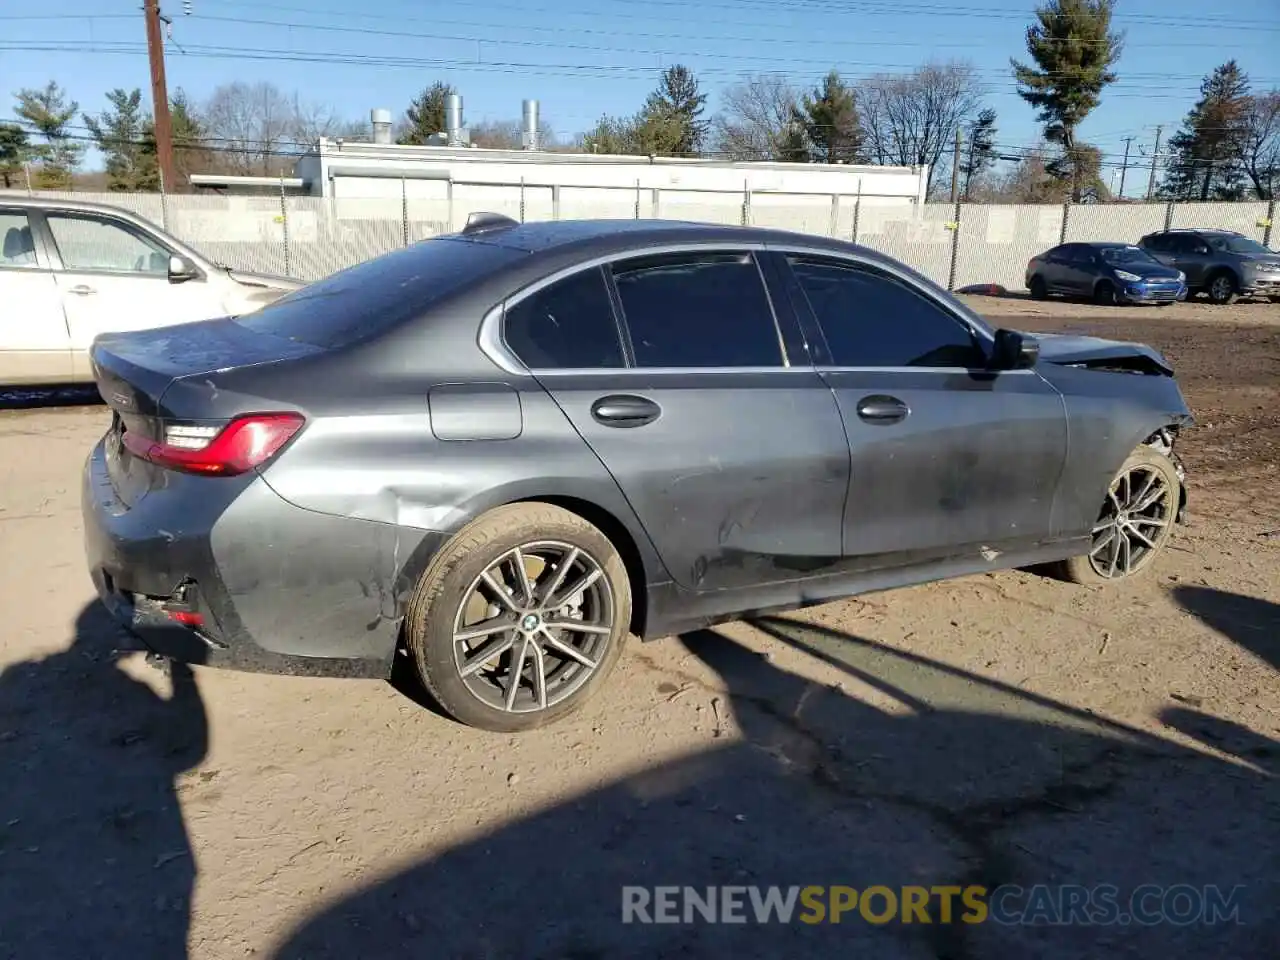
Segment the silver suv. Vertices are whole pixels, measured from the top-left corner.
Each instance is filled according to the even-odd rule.
[[[65,381],[93,381],[87,352],[97,334],[140,330],[251,312],[301,285],[300,281],[240,273],[209,260],[148,221],[125,210],[107,205],[56,199],[0,196],[0,300],[11,323],[0,324],[0,384],[29,384]]]
[[[1180,270],[1186,275],[1189,297],[1203,291],[1213,303],[1226,304],[1238,297],[1269,297],[1280,302],[1280,255],[1253,239],[1238,233],[1222,230],[1194,229],[1176,229],[1149,234],[1141,239],[1140,245],[1159,261]]]

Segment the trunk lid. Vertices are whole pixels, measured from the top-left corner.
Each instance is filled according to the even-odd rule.
[[[217,376],[232,369],[295,360],[325,352],[320,348],[251,331],[228,319],[98,336],[89,352],[99,392],[112,411],[112,423],[104,442],[108,474],[122,503],[131,508],[149,492],[168,483],[171,472],[131,453],[124,440],[128,435],[157,443],[165,438],[165,425],[177,420],[185,424],[221,424],[243,408],[241,399],[218,388]]]

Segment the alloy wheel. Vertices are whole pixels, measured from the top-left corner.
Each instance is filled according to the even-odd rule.
[[[1110,579],[1128,576],[1146,566],[1155,555],[1174,517],[1174,500],[1176,493],[1162,474],[1151,466],[1138,465],[1117,478],[1112,485],[1098,519],[1093,528],[1093,539],[1089,557],[1090,564],[1098,575]]]
[[[458,673],[469,692],[487,706],[513,714],[543,711],[571,696],[589,680],[604,659],[614,633],[615,602],[610,584],[599,561],[582,548],[556,541],[536,541],[512,548],[486,567],[464,593],[455,618],[453,633],[454,658]]]
[[[1232,295],[1234,286],[1230,277],[1224,274],[1214,278],[1210,286],[1210,298],[1216,302],[1224,302]]]

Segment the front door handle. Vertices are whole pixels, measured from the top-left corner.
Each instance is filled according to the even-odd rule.
[[[644,397],[629,395],[610,395],[597,400],[591,407],[592,416],[599,422],[607,426],[618,427],[632,427],[641,426],[655,421],[661,415],[661,408],[657,403]]]
[[[909,409],[905,403],[894,397],[882,395],[871,395],[860,400],[856,408],[858,416],[864,421],[877,424],[889,424],[899,422],[909,414]]]
[[[95,294],[96,290],[88,285],[80,284],[69,289],[68,292],[79,296],[87,296]]]

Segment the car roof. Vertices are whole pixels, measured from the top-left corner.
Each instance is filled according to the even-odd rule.
[[[1099,249],[1114,248],[1124,248],[1135,247],[1137,244],[1121,241],[1082,241],[1084,242],[1077,242],[1081,245]]]
[[[102,213],[137,221],[151,222],[146,216],[121,206],[110,204],[70,199],[23,196],[0,196],[0,207],[39,210],[78,211],[88,213]]]
[[[759,244],[827,250],[836,255],[856,252],[861,259],[901,269],[902,264],[879,252],[848,241],[813,234],[769,228],[659,219],[569,220],[532,222],[507,226],[489,226],[473,233],[462,232],[438,238],[494,245],[531,254],[572,254],[588,247],[593,253],[604,255],[633,251],[642,252],[645,247],[687,243],[698,244]]]

